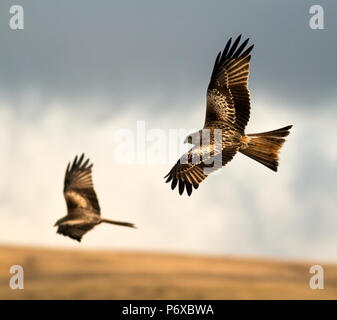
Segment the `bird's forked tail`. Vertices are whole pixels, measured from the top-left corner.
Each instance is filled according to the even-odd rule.
[[[125,222],[118,221],[106,219],[102,218],[100,222],[103,222],[117,225],[122,226],[134,228],[136,228],[136,227],[133,223]]]
[[[242,145],[239,151],[249,157],[259,162],[274,171],[277,171],[278,164],[279,158],[279,153],[282,146],[285,141],[284,137],[288,136],[290,132],[292,125],[290,125],[279,129],[262,133],[250,134],[242,137]]]

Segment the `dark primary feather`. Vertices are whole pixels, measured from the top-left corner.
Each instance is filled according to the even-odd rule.
[[[84,155],[83,153],[79,158],[76,156],[72,164],[68,164],[65,176],[64,185],[64,195],[66,200],[69,213],[73,210],[77,208],[83,208],[83,203],[76,198],[85,200],[86,204],[84,208],[93,210],[96,214],[100,214],[100,207],[98,201],[97,196],[94,189],[92,179],[92,168],[93,164],[89,164],[89,158],[83,163]]]
[[[228,126],[231,126],[243,133],[244,129],[248,122],[250,114],[250,97],[248,88],[248,84],[250,53],[254,45],[252,45],[244,51],[248,43],[249,38],[242,42],[240,46],[241,34],[231,46],[232,39],[229,39],[222,53],[220,51],[215,61],[207,93],[207,106],[205,123],[205,127],[222,126],[221,123]]]
[[[191,158],[189,158],[188,163],[182,163],[181,159],[186,159],[186,153],[178,161],[164,178],[167,178],[166,183],[171,182],[171,189],[174,190],[178,184],[178,190],[180,195],[182,195],[185,189],[189,197],[192,193],[193,189],[197,189],[200,183],[211,173],[219,169],[219,166],[213,166],[213,164],[205,164],[204,160],[202,160],[198,163],[192,163]],[[232,147],[228,147],[222,150],[222,162],[220,165],[220,167],[225,165],[232,160],[237,151],[238,147],[234,146]],[[206,173],[206,168],[208,170]]]

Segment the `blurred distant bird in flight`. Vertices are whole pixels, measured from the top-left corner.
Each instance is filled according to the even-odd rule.
[[[183,194],[185,187],[188,195],[191,195],[193,188],[197,189],[200,183],[211,173],[225,165],[231,160],[238,151],[259,162],[272,170],[277,171],[280,149],[285,141],[284,137],[288,136],[291,125],[275,130],[262,133],[250,134],[245,134],[245,129],[250,116],[250,95],[248,87],[249,65],[251,57],[250,53],[254,46],[253,44],[245,50],[249,38],[240,44],[241,34],[231,46],[232,37],[227,43],[223,51],[217,55],[207,92],[207,104],[204,128],[187,136],[185,142],[195,146],[183,155],[165,177],[167,182],[171,182],[172,191],[179,184],[179,195]]]
[[[126,222],[117,221],[101,218],[100,213],[100,208],[96,194],[93,187],[92,176],[92,168],[93,164],[89,164],[89,158],[83,163],[84,155],[83,153],[78,160],[77,155],[72,164],[68,164],[66,171],[64,183],[64,196],[66,201],[68,214],[66,216],[58,220],[55,224],[58,228],[57,233],[67,236],[80,242],[83,235],[92,229],[97,225],[103,222],[123,226],[135,228],[134,224]]]

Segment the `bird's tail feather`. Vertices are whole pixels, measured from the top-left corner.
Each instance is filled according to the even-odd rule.
[[[249,134],[243,137],[243,144],[239,151],[249,157],[259,162],[274,171],[276,171],[279,163],[279,153],[282,146],[285,141],[284,137],[288,136],[290,132],[292,125],[275,130],[261,133]]]
[[[113,224],[121,226],[129,227],[133,228],[137,228],[136,227],[133,223],[125,222],[118,221],[107,219],[102,218],[101,221],[102,222]]]

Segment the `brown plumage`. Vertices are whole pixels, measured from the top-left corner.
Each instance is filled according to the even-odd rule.
[[[76,156],[72,164],[68,164],[66,171],[63,191],[67,206],[67,215],[56,222],[54,226],[58,226],[57,233],[67,236],[80,242],[83,235],[92,229],[97,225],[103,222],[128,227],[136,227],[132,223],[116,221],[107,219],[101,218],[100,213],[100,208],[96,194],[93,186],[92,177],[92,168],[93,164],[89,164],[89,159],[83,162],[84,158],[84,153],[79,158]]]
[[[252,45],[246,49],[249,38],[240,44],[241,34],[231,46],[232,38],[228,41],[223,51],[217,55],[207,92],[207,103],[205,123],[203,129],[187,136],[185,143],[190,143],[195,146],[181,157],[171,170],[165,177],[167,182],[171,182],[172,191],[179,184],[179,194],[183,194],[185,187],[189,196],[193,189],[197,189],[200,183],[211,173],[225,165],[231,160],[238,151],[259,162],[272,170],[277,171],[280,150],[292,125],[283,128],[267,132],[254,134],[245,134],[245,128],[250,118],[250,95],[248,87],[248,82]]]

